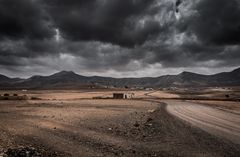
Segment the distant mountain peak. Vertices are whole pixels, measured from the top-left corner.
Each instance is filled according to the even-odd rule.
[[[192,72],[184,71],[178,75],[183,76],[199,76],[203,74],[194,73]]]
[[[9,80],[10,78],[4,75],[0,74],[0,79],[3,80]]]
[[[187,74],[191,72],[185,71],[184,71],[179,74]]]
[[[35,75],[29,78],[32,79],[38,79],[44,77],[39,75]]]
[[[240,67],[238,68],[233,70],[232,72],[236,73],[240,73]]]
[[[62,89],[69,88],[67,89],[78,88],[89,88],[89,84],[92,87],[93,84],[97,84],[100,88],[108,86],[123,87],[127,86],[132,87],[156,87],[154,88],[163,87],[198,87],[202,86],[206,87],[207,86],[211,87],[220,86],[240,86],[240,68],[238,68],[230,72],[219,73],[212,75],[205,75],[184,71],[177,75],[167,75],[159,77],[147,78],[149,77],[139,78],[118,78],[100,77],[96,76],[92,77],[84,76],[77,74],[72,71],[61,71],[57,73],[53,74],[49,76],[34,76],[28,79],[12,79],[0,74],[0,87],[12,89],[16,89],[20,88],[29,89],[31,88],[36,89],[52,89],[50,88],[57,89]]]
[[[72,74],[77,75],[75,72],[71,71],[67,71],[63,70],[65,71],[61,71],[54,74],[52,75],[74,75]]]
[[[64,70],[59,72],[60,73],[66,74],[71,73],[76,73],[72,71],[68,71]]]
[[[186,71],[181,72],[179,75],[194,75],[195,73],[190,72]]]

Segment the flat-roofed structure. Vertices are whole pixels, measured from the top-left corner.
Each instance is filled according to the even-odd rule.
[[[133,97],[134,93],[113,93],[113,99],[128,99]]]
[[[125,98],[125,94],[123,93],[113,93],[113,99],[124,99]]]

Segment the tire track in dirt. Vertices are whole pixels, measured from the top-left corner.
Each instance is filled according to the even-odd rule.
[[[210,133],[227,139],[237,144],[240,144],[240,117],[239,115],[228,112],[203,105],[198,104],[189,102],[181,101],[164,101],[168,104],[167,107],[167,111],[171,114],[178,117],[179,118],[188,122],[195,126],[196,126]]]

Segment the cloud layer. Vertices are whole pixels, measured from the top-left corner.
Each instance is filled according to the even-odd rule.
[[[155,76],[169,73],[177,73],[185,69],[201,72],[211,73],[238,66],[240,65],[240,2],[236,0],[160,0],[84,0],[23,0],[19,1],[13,0],[0,0],[0,64],[1,72],[13,76],[29,76],[35,74],[47,74],[61,70],[72,70],[82,74],[93,75],[104,75],[121,77],[134,76]]]

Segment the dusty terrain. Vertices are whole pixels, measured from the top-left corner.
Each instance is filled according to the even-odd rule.
[[[96,89],[92,90],[30,90],[24,91],[24,92],[20,90],[16,91],[10,91],[12,90],[6,91],[0,91],[1,96],[2,95],[5,93],[13,94],[15,93],[20,95],[25,94],[29,97],[36,97],[45,100],[74,100],[87,99],[91,99],[95,97],[101,97],[103,98],[112,97],[112,94],[116,92],[119,93],[134,93],[134,98],[146,98],[150,97],[145,94],[149,92],[147,92],[142,90],[99,90]],[[175,94],[165,93],[164,93],[164,97],[170,97]],[[159,91],[155,92],[153,93],[162,93],[164,92]]]
[[[143,99],[135,100],[91,99],[91,97],[96,96],[111,95],[112,91],[97,91],[93,92],[89,91],[85,92],[85,96],[83,91],[27,91],[26,94],[31,96],[43,98],[42,100],[0,101],[0,156],[26,156],[58,157],[59,156],[70,157],[107,156],[111,157],[116,156],[134,156],[142,157],[151,156],[164,157],[168,156],[175,157],[203,157],[238,157],[240,153],[240,147],[238,143],[229,138],[220,136],[215,133],[195,125],[190,122],[168,113],[166,109],[172,104],[168,102],[163,103],[161,99],[154,99],[149,95],[149,91],[139,91],[135,93],[135,97]],[[176,95],[160,92],[151,92],[158,97],[170,97]],[[236,121],[235,131],[239,134],[239,122]],[[235,115],[237,121],[240,115]],[[231,113],[226,117],[230,119]],[[21,91],[10,91],[16,93]],[[215,108],[213,112],[215,115]]]
[[[211,87],[205,87],[207,88],[201,87],[203,88],[178,88],[167,91],[170,93],[179,95],[179,97],[187,99],[198,99],[221,100],[230,100],[228,99],[235,100],[240,100],[240,87],[215,87],[209,88]]]

